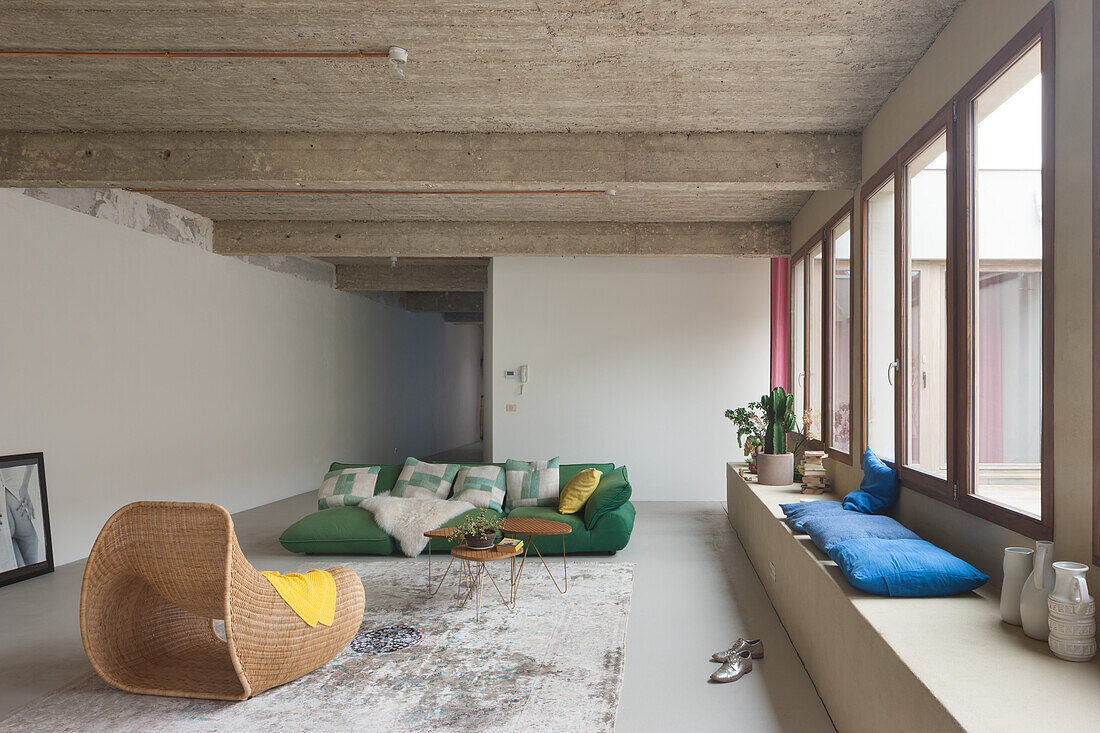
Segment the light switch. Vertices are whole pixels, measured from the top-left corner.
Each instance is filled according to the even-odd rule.
[[[517,410],[517,405],[513,403],[507,403],[506,406],[506,412],[516,412]]]

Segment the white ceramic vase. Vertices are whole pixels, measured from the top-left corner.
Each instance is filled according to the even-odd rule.
[[[781,486],[794,484],[794,453],[771,454],[759,453],[756,456],[757,476],[759,484],[766,485]]]
[[[1033,567],[1034,549],[1022,547],[1006,547],[1004,551],[1003,571],[1004,577],[1002,585],[1000,600],[1000,612],[1002,620],[1006,623],[1017,626],[1021,626],[1021,605],[1020,600],[1023,587]]]
[[[1055,572],[1052,566],[1053,542],[1037,540],[1032,571],[1025,582],[1020,595],[1020,614],[1023,631],[1027,636],[1045,642],[1049,635],[1047,598],[1054,589]]]
[[[1089,592],[1085,576],[1089,567],[1081,563],[1069,562],[1057,562],[1052,565],[1056,575],[1054,591],[1048,597],[1049,617],[1048,622],[1050,632],[1048,642],[1050,649],[1057,657],[1070,661],[1084,662],[1092,659],[1096,653],[1095,603]]]

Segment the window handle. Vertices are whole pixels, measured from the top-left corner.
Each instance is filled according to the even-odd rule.
[[[890,386],[894,386],[894,380],[895,374],[900,367],[899,361],[895,360],[888,365],[887,372],[887,379]]]
[[[799,387],[803,387],[805,380],[805,372],[799,372],[797,376],[797,382]]]

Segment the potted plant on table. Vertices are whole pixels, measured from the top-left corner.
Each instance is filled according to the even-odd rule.
[[[744,446],[747,456],[754,456],[758,483],[765,485],[787,485],[794,483],[794,452],[787,452],[787,434],[793,432],[799,435],[799,446],[805,440],[809,425],[808,416],[805,425],[800,431],[793,410],[793,395],[788,394],[784,388],[776,387],[768,394],[763,395],[760,401],[751,403],[745,408],[726,411],[725,416],[736,424],[738,431],[738,445]]]
[[[483,508],[477,515],[469,516],[460,524],[456,527],[450,538],[455,541],[463,541],[471,549],[491,549],[496,544],[496,537],[506,519],[503,515],[495,516],[488,516]]]

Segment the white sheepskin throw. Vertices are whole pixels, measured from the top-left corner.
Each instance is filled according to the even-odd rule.
[[[424,550],[428,542],[424,532],[441,527],[447,521],[476,507],[465,501],[428,498],[394,497],[386,493],[362,500],[357,506],[371,512],[380,528],[397,540],[402,551],[407,557],[416,557]]]

